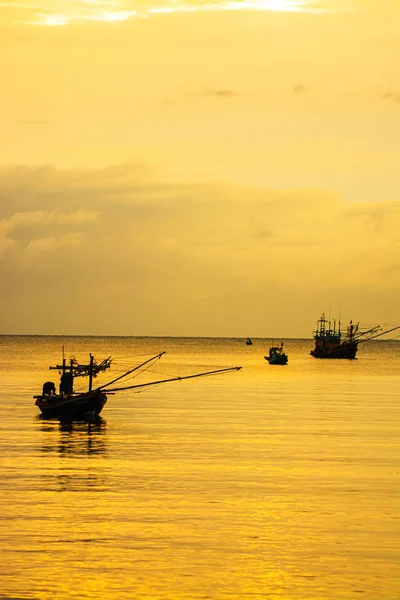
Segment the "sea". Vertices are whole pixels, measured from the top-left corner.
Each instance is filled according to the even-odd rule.
[[[400,341],[371,341],[360,345],[356,360],[318,360],[310,356],[313,339],[285,339],[284,347],[289,359],[286,366],[271,365],[264,359],[272,340],[253,337],[252,347],[239,338],[0,336],[1,399],[0,406],[0,600],[112,600],[391,600],[400,599],[400,409],[399,405]],[[87,363],[91,353],[98,361],[112,356],[111,370],[97,377],[95,386],[160,352],[166,352],[150,369],[134,371],[134,384],[241,365],[241,370],[127,390],[111,395],[98,420],[70,423],[43,419],[33,401],[45,381],[59,382],[58,370],[48,370],[65,358]],[[86,379],[75,379],[75,389],[85,389]]]

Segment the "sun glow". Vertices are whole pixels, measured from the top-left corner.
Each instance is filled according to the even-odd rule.
[[[61,15],[42,15],[42,19],[41,24],[47,26],[64,26],[69,24],[69,18],[65,16]]]
[[[29,12],[31,16],[25,23],[49,26],[57,26],[91,21],[120,22],[139,17],[150,17],[154,15],[181,13],[231,11],[260,11],[283,12],[321,12],[323,0],[217,0],[206,2],[202,0],[156,0],[152,1],[136,0],[58,0],[59,13],[54,11],[54,2],[50,0],[41,0],[34,2],[26,0],[19,5],[20,11]],[[0,7],[6,5],[5,1],[0,0]]]
[[[222,7],[223,10],[252,10],[261,11],[286,12],[301,12],[306,10],[306,2],[302,1],[276,0],[248,0],[243,2],[233,1],[224,3]]]
[[[125,21],[135,16],[135,11],[116,11],[114,12],[104,12],[96,14],[91,19],[96,20],[108,22],[114,22]]]

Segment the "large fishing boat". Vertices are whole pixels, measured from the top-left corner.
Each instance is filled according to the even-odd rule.
[[[317,322],[317,328],[314,332],[315,348],[309,353],[316,358],[339,359],[355,359],[358,349],[359,344],[370,340],[400,328],[399,326],[384,330],[379,324],[366,331],[360,331],[358,322],[355,326],[351,320],[344,333],[341,328],[341,322],[334,319],[332,321],[325,318],[324,312],[321,317]]]
[[[110,356],[98,364],[91,353],[88,364],[81,364],[72,358],[68,363],[64,357],[61,364],[48,368],[58,370],[60,374],[59,392],[57,392],[54,382],[48,381],[44,383],[41,394],[34,396],[35,404],[40,410],[43,416],[47,418],[58,418],[65,421],[93,418],[99,415],[107,402],[107,395],[113,395],[118,392],[126,390],[142,388],[163,383],[238,370],[242,367],[230,367],[183,376],[171,377],[164,379],[119,387],[111,387],[117,382],[135,373],[135,375],[147,369],[160,359],[165,352],[161,352],[130,369],[107,383],[96,387],[93,386],[93,380],[98,374],[107,370],[111,367],[112,360]],[[74,380],[78,377],[89,377],[88,391],[74,391]]]

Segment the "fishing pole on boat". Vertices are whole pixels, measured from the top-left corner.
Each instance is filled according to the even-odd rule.
[[[400,328],[400,325],[397,326],[388,330],[386,330],[375,335],[366,339],[360,340],[358,340],[358,344],[369,341],[378,337],[386,334],[396,330]]]
[[[379,325],[375,326],[370,329],[366,331],[359,331],[358,329],[358,325],[360,324],[357,324],[356,329],[355,333],[354,331],[354,336],[357,340],[361,337],[370,334],[374,333],[380,329],[382,328]],[[370,339],[372,338],[367,338]]]
[[[166,353],[166,351],[164,351],[160,353],[141,363],[130,370],[121,375],[109,382],[105,384],[104,384],[98,388],[96,388],[100,390],[109,386],[132,373],[140,368],[153,361],[160,359],[162,355]],[[106,392],[110,391],[112,390],[106,390],[108,391]]]
[[[239,366],[240,367],[233,367],[220,369],[186,376],[182,376],[145,383],[133,385],[125,387],[115,388],[107,391],[107,393],[110,392],[122,391],[150,386],[168,382],[177,381],[198,377],[217,374],[220,373],[232,371],[238,371],[243,367]]]

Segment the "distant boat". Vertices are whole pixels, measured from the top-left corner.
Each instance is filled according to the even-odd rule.
[[[246,341],[246,345],[253,345],[253,344],[252,340],[248,337]]]
[[[283,349],[283,342],[281,342],[280,346],[271,346],[269,350],[269,355],[264,357],[268,361],[270,365],[286,365],[288,361],[288,357],[285,353]]]
[[[160,359],[165,352],[161,352],[127,371],[103,385],[93,388],[93,379],[100,373],[109,369],[112,361],[110,357],[97,364],[91,354],[89,364],[79,364],[75,359],[71,359],[68,364],[64,358],[61,365],[48,368],[58,370],[61,375],[58,393],[54,383],[50,381],[44,383],[41,394],[34,396],[35,403],[45,418],[58,418],[63,421],[71,421],[97,417],[101,412],[107,401],[107,394],[113,395],[117,392],[132,389],[142,388],[153,385],[208,375],[212,375],[229,371],[239,370],[243,367],[233,367],[198,373],[193,375],[181,376],[121,387],[113,388],[111,386],[136,371],[143,367],[147,368]],[[81,376],[89,376],[89,383],[87,392],[74,392],[74,379]]]
[[[315,348],[309,353],[315,358],[338,359],[355,359],[358,349],[359,344],[370,340],[400,328],[400,325],[388,330],[382,330],[382,327],[378,325],[364,332],[359,330],[359,324],[353,325],[352,320],[344,333],[341,331],[341,322],[334,319],[331,321],[326,319],[324,313],[317,322],[317,328],[314,332]]]

